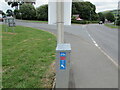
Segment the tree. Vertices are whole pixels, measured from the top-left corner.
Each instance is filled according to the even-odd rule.
[[[8,17],[9,16],[13,16],[14,14],[12,10],[10,9],[9,9],[6,11]]]
[[[93,21],[98,20],[99,20],[99,15],[96,13],[91,16]]]
[[[16,19],[21,19],[20,10],[16,10],[15,8],[14,12],[14,16],[15,14]]]
[[[22,19],[31,20],[35,19],[36,17],[36,11],[33,5],[27,4],[23,4],[22,6],[21,4],[20,10],[21,16],[22,14]]]
[[[9,0],[8,5],[12,7],[12,8],[15,7],[15,9],[19,10],[18,9],[19,4],[20,6],[25,2],[20,1],[14,2],[10,1]]]
[[[3,11],[2,14],[2,16],[5,16],[6,15]]]
[[[15,7],[15,9],[18,9],[19,2],[10,2],[12,1],[8,2],[8,6],[9,4],[12,8]]]
[[[120,17],[119,15],[116,23],[118,26],[120,26]]]
[[[104,14],[100,12],[99,14],[98,12],[99,20],[100,21],[102,21],[104,23],[105,22],[105,18]]]
[[[115,20],[115,19],[114,15],[110,12],[109,12],[105,14],[106,19],[111,22],[114,22]]]
[[[3,19],[6,15],[1,9],[0,12],[0,14],[2,15]]]
[[[85,20],[97,20],[98,16],[95,11],[96,9],[95,5],[91,4],[93,3],[87,2],[73,2],[72,5],[72,15],[77,14],[79,14],[80,18],[81,18]]]
[[[46,4],[47,5],[43,5],[37,8],[36,10],[37,14],[36,15],[38,20],[40,20],[47,21],[48,19],[48,5]]]

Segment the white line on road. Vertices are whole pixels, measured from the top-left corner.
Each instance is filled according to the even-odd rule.
[[[96,47],[105,55],[109,58],[110,61],[111,59],[112,63],[114,63],[114,64],[118,69],[118,63],[111,58],[106,52],[102,50],[93,38],[89,33],[87,30],[86,31],[88,35],[91,39]]]

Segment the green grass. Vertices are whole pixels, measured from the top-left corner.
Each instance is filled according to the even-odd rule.
[[[50,68],[52,68],[51,65],[55,60],[55,52],[56,42],[56,38],[53,34],[40,30],[32,28],[17,26],[15,29],[15,33],[14,33],[10,30],[8,31],[10,32],[5,32],[3,29],[2,36],[2,57],[3,75],[2,79],[3,78],[2,82],[3,88],[46,88],[46,87],[50,88],[51,86],[52,81],[53,77],[53,73],[51,73]]]
[[[28,22],[32,22],[35,23],[33,22],[38,23],[47,23],[49,21],[40,21],[28,20],[23,20]]]
[[[0,26],[0,88],[2,88],[2,26]]]
[[[113,24],[103,24],[106,26],[110,28],[120,28],[120,26],[116,26]]]

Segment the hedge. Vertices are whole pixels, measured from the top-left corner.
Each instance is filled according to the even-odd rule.
[[[70,21],[73,23],[80,24],[84,24],[95,23],[99,23],[99,21],[89,21],[83,20],[79,21],[75,20]]]

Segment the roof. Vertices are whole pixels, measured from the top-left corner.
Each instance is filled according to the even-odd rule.
[[[5,2],[11,2],[9,1],[14,2],[12,1],[17,2],[21,1],[26,2],[36,2],[36,0],[5,0]]]
[[[77,14],[75,15],[72,16],[79,17],[79,14]]]

